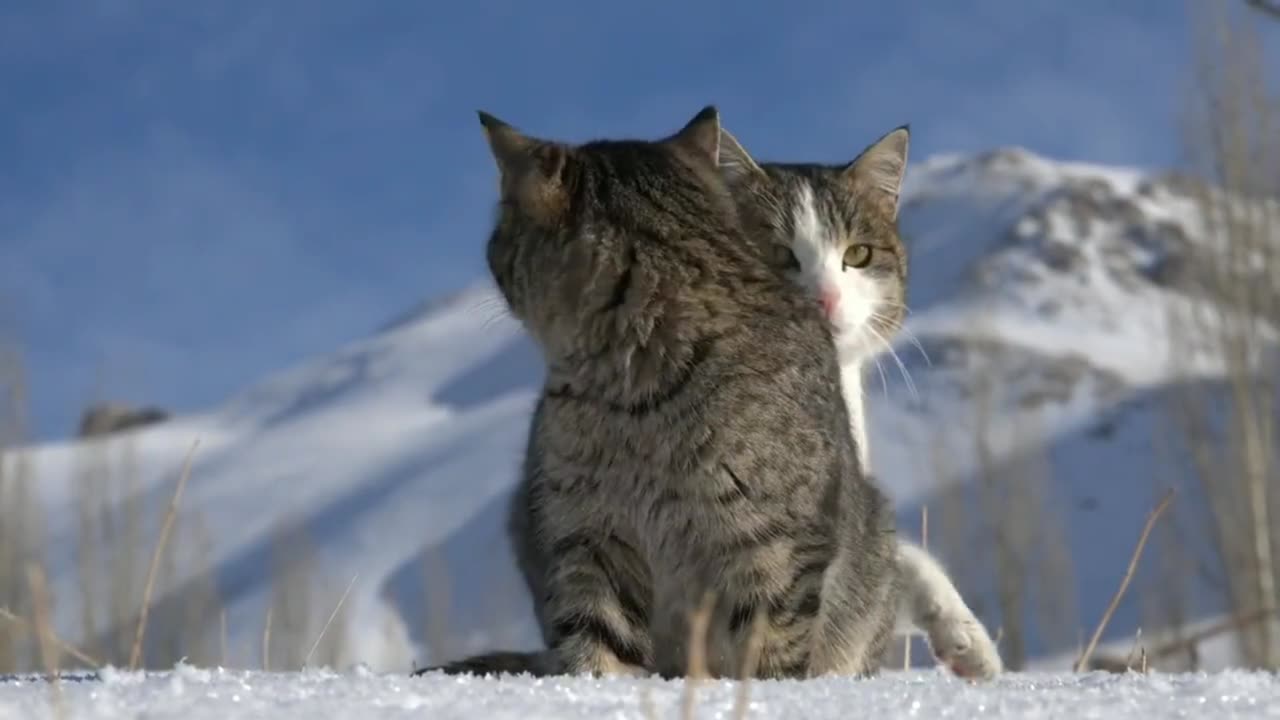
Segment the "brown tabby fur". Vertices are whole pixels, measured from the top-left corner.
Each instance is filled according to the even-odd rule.
[[[662,141],[597,141],[576,146],[530,138],[489,115],[480,115],[501,174],[502,201],[487,253],[490,270],[511,310],[538,344],[548,365],[547,381],[532,420],[522,479],[512,506],[512,535],[550,650],[544,653],[494,653],[445,665],[445,672],[634,673],[686,674],[690,616],[709,592],[713,598],[707,640],[707,668],[714,677],[740,675],[753,626],[761,649],[753,676],[771,678],[874,673],[893,628],[896,580],[894,518],[881,492],[862,476],[849,426],[833,338],[815,303],[767,258],[766,243],[746,235],[717,167],[721,124],[710,106],[676,134]]]

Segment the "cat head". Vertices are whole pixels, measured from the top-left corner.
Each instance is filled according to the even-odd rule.
[[[749,233],[770,239],[774,262],[788,268],[793,279],[805,288],[823,308],[841,353],[864,357],[885,348],[905,317],[907,257],[897,229],[900,189],[907,161],[909,130],[905,125],[883,136],[848,164],[757,163],[728,131],[722,129],[719,161],[722,174],[739,205],[740,213]]]
[[[661,323],[653,315],[652,306],[688,287],[697,273],[719,272],[721,266],[705,244],[726,228],[737,228],[736,207],[717,170],[721,126],[716,108],[707,106],[675,134],[659,141],[599,140],[577,145],[531,137],[485,112],[479,116],[499,172],[500,201],[486,253],[489,269],[507,304],[552,361],[573,356],[594,357],[619,349],[616,339],[624,334],[641,343],[660,340],[660,334],[681,331],[685,324]]]

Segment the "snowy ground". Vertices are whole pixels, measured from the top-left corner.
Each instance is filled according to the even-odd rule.
[[[746,715],[736,715],[741,688],[734,682],[701,683],[695,688],[693,714],[682,716],[685,688],[683,681],[568,678],[555,680],[450,678],[441,676],[419,678],[363,672],[282,674],[180,668],[170,673],[105,673],[102,681],[63,682],[60,688],[63,717],[88,720],[130,718],[200,720],[363,718],[374,720],[389,718],[561,720],[615,718],[865,718],[873,720],[904,718],[1069,718],[1077,720],[1088,718],[1280,718],[1280,678],[1269,673],[1228,672],[1213,674],[1007,674],[993,683],[973,685],[933,671],[891,672],[871,680],[832,679],[751,683]],[[0,719],[43,720],[59,717],[49,683],[12,679],[0,683]]]

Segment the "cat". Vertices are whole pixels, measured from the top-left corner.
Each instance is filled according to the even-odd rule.
[[[720,162],[723,176],[738,204],[741,217],[750,235],[772,238],[772,259],[817,301],[833,329],[840,362],[841,384],[864,473],[872,473],[863,391],[864,369],[878,352],[889,348],[889,341],[902,326],[906,310],[907,253],[897,229],[900,191],[906,167],[910,130],[905,125],[884,135],[848,164],[757,163],[732,134],[722,128]],[[900,538],[897,557],[903,583],[897,633],[924,632],[935,655],[959,676],[989,678],[1003,670],[994,642],[962,598],[938,561],[922,548]]]
[[[897,578],[894,515],[886,497],[861,471],[840,386],[839,364],[831,329],[816,304],[767,257],[767,245],[746,235],[719,171],[720,120],[715,107],[707,106],[678,132],[660,141],[605,140],[573,145],[532,138],[487,114],[480,115],[500,175],[501,203],[486,253],[491,273],[513,316],[520,320],[546,360],[547,378],[533,414],[520,484],[512,501],[512,539],[533,593],[548,652],[493,652],[421,671],[686,675],[694,610],[706,608],[705,671],[715,677],[801,678],[828,674],[874,675],[894,630]]]

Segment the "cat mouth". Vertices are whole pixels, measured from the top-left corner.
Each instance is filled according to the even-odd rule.
[[[828,313],[824,311],[823,315],[824,319],[832,330],[838,335],[844,334],[850,330],[845,322],[843,322],[838,314]]]

